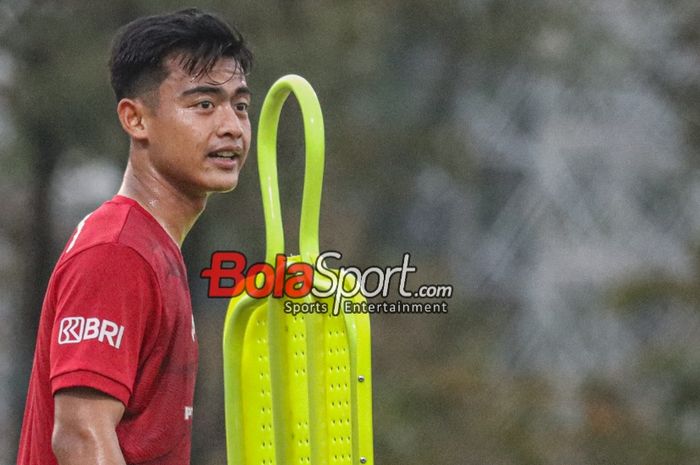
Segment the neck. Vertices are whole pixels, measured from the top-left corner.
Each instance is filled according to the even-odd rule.
[[[191,196],[179,190],[155,173],[143,172],[135,169],[130,158],[125,172],[122,184],[117,194],[134,199],[156,219],[180,248],[186,236],[205,207],[207,195]]]

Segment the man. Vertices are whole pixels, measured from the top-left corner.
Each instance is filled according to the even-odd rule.
[[[251,130],[247,112],[251,97],[245,80],[253,59],[240,34],[217,18],[194,8],[170,14],[141,18],[123,27],[114,42],[110,61],[111,77],[120,123],[130,139],[129,159],[119,194],[83,219],[69,240],[52,274],[43,306],[19,449],[18,465],[125,464],[189,464],[194,385],[197,366],[197,344],[185,269],[179,248],[212,193],[234,190],[250,146]]]

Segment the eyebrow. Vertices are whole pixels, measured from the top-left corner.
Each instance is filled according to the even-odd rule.
[[[212,94],[219,95],[224,94],[223,88],[212,86],[201,85],[190,89],[188,89],[182,92],[181,96],[184,97],[194,94]],[[234,96],[238,96],[243,95],[252,96],[251,90],[246,86],[240,86],[235,90]]]

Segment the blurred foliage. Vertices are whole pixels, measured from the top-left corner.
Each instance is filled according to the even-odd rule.
[[[249,82],[255,95],[253,119],[269,86],[284,73],[306,76],[318,93],[326,119],[327,157],[320,247],[344,252],[343,264],[391,266],[408,250],[419,270],[410,283],[451,283],[456,287],[448,316],[373,316],[375,455],[377,464],[459,463],[464,464],[693,464],[700,455],[700,358],[697,353],[700,254],[692,248],[698,227],[681,207],[697,200],[695,166],[700,145],[698,79],[691,71],[697,59],[699,7],[681,0],[614,2],[470,0],[422,1],[198,1],[198,6],[219,13],[243,30],[257,57]],[[67,185],[85,198],[71,204],[63,199],[59,179],[97,160],[119,173],[126,162],[128,143],[116,121],[106,65],[110,40],[119,26],[138,16],[191,5],[176,0],[91,2],[74,0],[5,0],[0,3],[0,66],[11,78],[0,79],[0,119],[6,139],[0,142],[0,275],[3,279],[1,313],[12,321],[0,338],[0,348],[11,362],[2,391],[8,414],[0,428],[0,464],[13,461],[41,301],[49,273],[75,222],[105,199],[87,197],[85,184]],[[185,244],[201,351],[194,429],[193,464],[225,463],[220,338],[226,302],[206,299],[206,283],[197,277],[214,250],[243,250],[253,259],[263,258],[264,235],[255,161],[251,156],[240,185],[233,194],[213,197]],[[648,99],[676,124],[683,165],[660,169],[645,157],[644,139],[637,159],[609,174],[600,162],[620,152],[622,127],[644,111]],[[573,158],[574,176],[561,182],[563,169],[552,176],[571,191],[580,186],[587,193],[621,184],[622,173],[633,172],[632,195],[642,205],[645,221],[634,223],[619,198],[602,191],[604,211],[575,195],[564,205],[561,191],[548,196],[547,169],[569,153],[562,149],[553,160],[543,159],[551,142],[578,138],[584,132],[586,155]],[[619,219],[633,246],[646,229],[670,233],[689,265],[633,258],[590,271],[591,281],[576,281],[586,273],[586,257],[607,257],[611,248],[574,249],[586,239],[600,237],[622,248],[613,233]],[[295,252],[304,150],[297,106],[291,101],[284,110],[280,138],[280,175],[289,252]],[[550,273],[563,278],[562,294],[570,297],[548,310],[530,302],[548,291],[539,280],[537,257],[560,253],[565,266]],[[609,346],[599,344],[600,328],[619,328]],[[604,127],[618,104],[620,129]],[[580,231],[583,237],[550,234],[557,228]],[[522,187],[532,177],[540,183],[534,194]],[[646,85],[628,109],[624,99],[638,91]],[[491,259],[490,250],[506,250],[506,254]],[[648,15],[648,27],[634,20]],[[586,133],[594,122],[601,133]],[[637,246],[655,257],[653,247]],[[644,162],[652,167],[637,176]]]

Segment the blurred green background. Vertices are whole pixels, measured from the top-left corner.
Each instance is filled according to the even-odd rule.
[[[343,265],[397,266],[407,251],[418,269],[408,284],[447,283],[456,287],[447,315],[373,315],[375,463],[388,465],[463,464],[700,464],[700,157],[700,2],[685,0],[555,0],[371,1],[253,0],[197,2],[240,27],[257,56],[249,82],[255,95],[253,122],[267,89],[279,76],[294,72],[307,78],[317,90],[326,119],[327,159],[321,226],[321,248],[343,251]],[[117,28],[137,16],[193,5],[182,2],[0,0],[0,465],[14,463],[38,318],[48,275],[78,220],[117,191],[129,145],[117,122],[106,65],[110,40]],[[240,250],[257,260],[263,257],[264,231],[254,146],[237,191],[214,198],[184,244],[201,352],[194,420],[193,465],[225,463],[220,338],[226,301],[206,298],[206,283],[198,277],[214,250]],[[288,245],[296,243],[304,149],[297,106],[292,102],[284,108],[280,139],[280,167]]]

